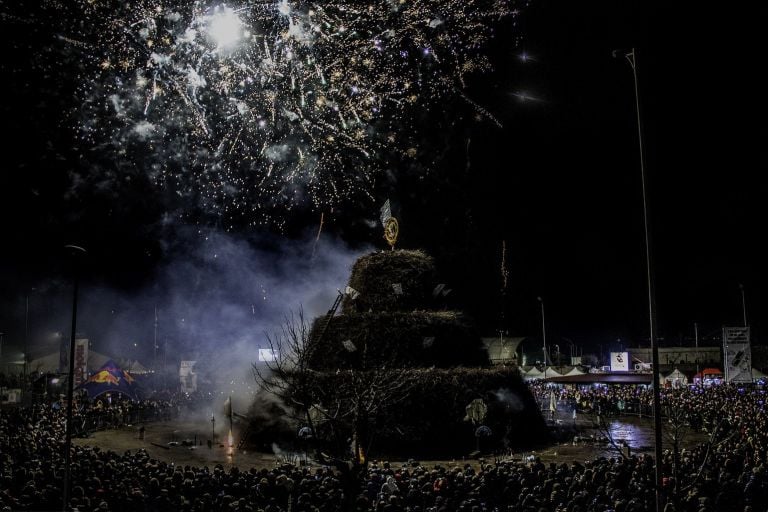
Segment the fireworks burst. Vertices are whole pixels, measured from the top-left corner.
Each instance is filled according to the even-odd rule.
[[[369,193],[372,183],[391,157],[412,157],[418,151],[414,113],[423,108],[440,107],[438,102],[464,88],[464,77],[490,68],[481,52],[498,20],[516,14],[511,0],[378,0],[358,2],[268,0],[220,4],[150,0],[131,2],[83,0],[56,7],[68,11],[74,21],[60,37],[83,54],[84,66],[77,93],[82,102],[80,131],[87,142],[148,173],[153,182],[197,203],[200,207],[226,218],[240,215],[254,223],[270,222],[267,212],[302,205],[321,207]]]

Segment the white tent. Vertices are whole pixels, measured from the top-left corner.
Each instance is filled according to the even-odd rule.
[[[30,372],[39,372],[44,373],[46,372],[55,373],[59,371],[59,352],[55,352],[29,361],[28,365]],[[100,368],[110,359],[109,357],[89,349],[87,360],[87,368],[90,373]],[[68,366],[62,370],[68,372]]]
[[[543,378],[544,375],[542,371],[540,371],[537,367],[533,366],[532,368],[527,371],[524,375],[524,380],[533,380]]]
[[[565,374],[565,376],[567,376],[584,375],[585,373],[576,366],[574,366],[570,371]]]
[[[676,388],[687,385],[688,383],[688,379],[686,375],[675,368],[672,372],[662,378],[664,386],[670,386]]]
[[[123,359],[117,362],[121,367],[133,375],[143,375],[149,373],[151,371],[137,360]]]
[[[546,368],[545,374],[546,378],[555,377],[559,377],[563,376],[561,373],[554,369],[555,368],[551,366]]]

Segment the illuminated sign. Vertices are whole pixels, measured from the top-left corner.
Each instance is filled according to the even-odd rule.
[[[629,352],[610,352],[610,370],[613,372],[625,372],[629,371]]]

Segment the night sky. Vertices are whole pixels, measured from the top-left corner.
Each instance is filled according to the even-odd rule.
[[[500,121],[502,129],[458,97],[415,114],[422,136],[417,159],[393,164],[397,168],[371,187],[372,198],[357,198],[324,210],[323,238],[352,252],[385,247],[379,226],[372,225],[384,200],[389,197],[401,222],[401,248],[423,248],[435,256],[443,279],[453,288],[453,306],[468,310],[489,336],[502,327],[512,336],[536,336],[540,331],[538,295],[545,301],[548,336],[570,339],[590,350],[599,344],[641,344],[648,335],[641,192],[632,71],[626,60],[613,58],[612,51],[636,46],[646,147],[659,330],[665,344],[691,343],[694,321],[703,337],[718,336],[721,326],[742,323],[741,282],[745,288],[748,319],[758,344],[766,339],[765,201],[765,81],[759,78],[763,60],[756,23],[765,12],[706,8],[694,3],[604,2],[559,2],[535,0],[515,20],[500,21],[488,51],[494,71],[471,78],[465,94]],[[63,46],[50,27],[18,22],[20,7],[0,4],[0,22],[3,53],[0,68],[3,165],[0,177],[0,327],[10,345],[20,343],[26,290],[37,288],[30,298],[38,333],[48,329],[66,331],[66,264],[61,247],[68,243],[82,244],[91,251],[83,278],[83,294],[97,288],[127,300],[157,286],[158,271],[201,238],[224,230],[268,259],[284,257],[284,245],[311,242],[317,231],[321,210],[296,208],[284,213],[282,225],[255,227],[180,204],[169,191],[154,186],[139,173],[114,185],[81,182],[73,193],[73,171],[93,152],[76,137],[66,113],[76,107],[71,56],[56,58]],[[501,243],[507,246],[508,287],[501,293]],[[53,62],[47,75],[30,63],[42,57]],[[82,314],[99,315],[113,306],[104,304]]]

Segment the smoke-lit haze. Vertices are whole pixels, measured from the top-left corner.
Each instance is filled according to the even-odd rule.
[[[91,350],[119,359],[137,359],[146,366],[153,366],[154,312],[157,307],[158,366],[164,361],[176,370],[180,360],[197,360],[200,368],[209,370],[220,383],[236,380],[252,386],[251,364],[258,360],[258,349],[266,347],[265,334],[279,328],[286,315],[303,308],[307,321],[324,313],[331,307],[338,290],[346,285],[352,263],[362,251],[354,251],[339,242],[320,239],[313,251],[314,237],[293,241],[286,240],[254,241],[215,231],[203,237],[195,232],[187,235],[185,244],[178,243],[144,288],[129,292],[84,283],[81,289],[77,331],[91,339]],[[70,297],[66,286],[62,286],[55,299],[45,298],[45,292],[31,296],[32,306],[30,320],[35,337],[44,339],[33,356],[58,350],[55,338],[48,333],[62,330],[66,338],[69,334]],[[50,312],[40,311],[38,304],[45,301],[51,304]]]

